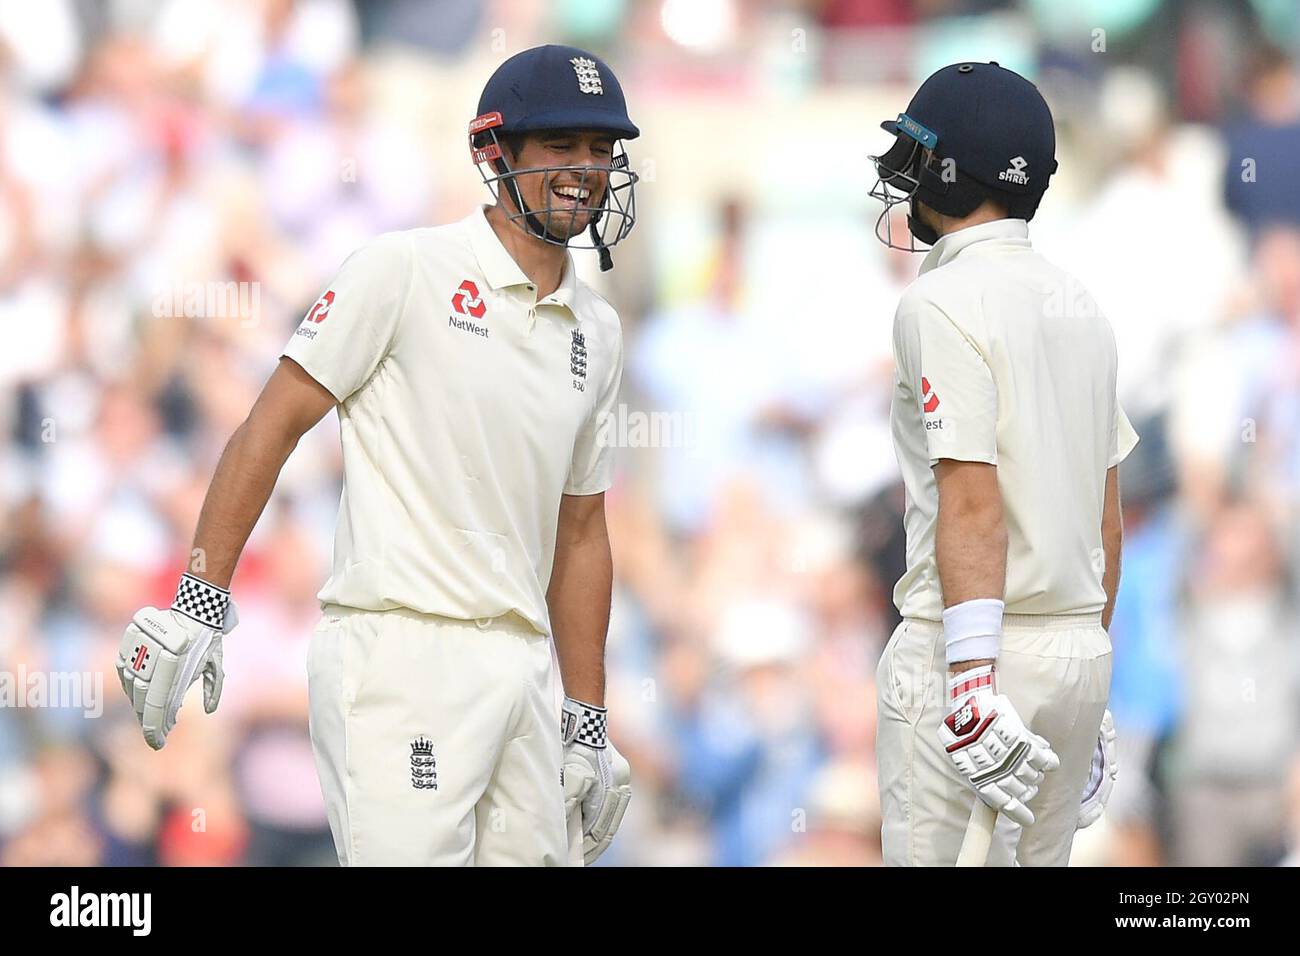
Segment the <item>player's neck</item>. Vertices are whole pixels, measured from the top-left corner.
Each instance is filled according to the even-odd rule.
[[[943,215],[937,215],[938,221],[936,225],[940,237],[946,236],[967,228],[1007,218],[1006,213],[988,203],[984,203],[970,215],[960,218]]]
[[[521,270],[537,288],[537,296],[539,300],[551,294],[558,288],[563,276],[567,252],[566,248],[545,241],[527,232],[509,218],[505,211],[497,205],[487,209],[487,219],[499,239]]]

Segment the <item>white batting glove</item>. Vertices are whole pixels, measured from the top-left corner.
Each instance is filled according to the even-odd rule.
[[[213,713],[219,704],[224,674],[222,666],[222,635],[231,632],[238,622],[237,610],[227,591],[187,573],[183,575],[172,608],[163,611],[149,606],[137,612],[122,639],[116,665],[123,689],[133,705],[147,744],[156,751],[162,749],[176,721],[184,694],[201,675],[204,682],[204,705],[206,713]]]
[[[1113,790],[1118,773],[1117,737],[1111,712],[1107,709],[1104,713],[1092,762],[1089,777],[1082,794],[1077,825],[1078,829],[1086,828],[1097,821],[1101,816]]]
[[[584,865],[591,865],[610,845],[620,825],[631,796],[631,773],[629,764],[607,739],[607,710],[566,697],[563,706],[561,730],[565,749],[562,773],[566,815],[580,811],[583,837]]]
[[[1009,698],[998,693],[994,665],[986,665],[949,676],[949,714],[939,725],[939,734],[948,755],[961,775],[985,803],[1022,826],[1031,826],[1035,818],[1027,806],[1036,795],[1045,773],[1058,768],[1060,761],[1046,740],[1028,730]]]

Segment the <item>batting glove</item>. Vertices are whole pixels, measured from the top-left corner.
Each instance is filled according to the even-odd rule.
[[[206,713],[213,713],[219,704],[224,674],[222,666],[222,636],[231,632],[238,622],[237,610],[227,591],[187,573],[183,575],[173,605],[168,611],[149,606],[138,611],[124,633],[116,665],[123,688],[134,708],[148,746],[160,751],[176,721],[183,697],[190,686],[202,676],[204,683],[204,705]]]
[[[1086,828],[1097,821],[1101,816],[1113,790],[1118,773],[1117,738],[1111,713],[1107,708],[1103,717],[1091,766],[1089,778],[1083,790],[1077,825],[1078,829]]]
[[[947,753],[959,773],[977,793],[982,801],[1022,826],[1031,826],[1035,818],[1027,806],[1037,793],[1045,773],[1057,768],[1060,761],[1046,740],[1028,730],[1010,700],[997,692],[994,665],[984,665],[951,676],[949,682],[949,713],[939,726],[939,735]]]
[[[581,812],[584,864],[591,865],[610,845],[620,825],[631,796],[631,778],[630,765],[607,739],[607,710],[566,697],[563,704],[561,729],[565,749],[562,774],[566,814]]]

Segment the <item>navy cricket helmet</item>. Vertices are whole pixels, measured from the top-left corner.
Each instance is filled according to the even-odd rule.
[[[598,249],[602,271],[613,267],[608,249],[630,233],[635,221],[635,173],[631,172],[623,140],[636,138],[641,133],[629,117],[622,88],[612,70],[594,54],[570,46],[546,45],[521,52],[504,61],[487,81],[479,102],[478,114],[469,126],[471,156],[496,200],[500,201],[500,188],[507,189],[516,211],[505,210],[512,220],[537,237],[556,245]],[[567,165],[513,169],[501,145],[524,134],[559,130],[607,132],[615,142],[606,166]],[[515,180],[519,175],[542,173],[546,205],[535,209],[527,206]],[[575,204],[552,204],[552,178],[565,171],[578,174],[578,196]],[[589,245],[575,245],[573,239],[579,215],[588,217]],[[602,176],[607,176],[605,188],[595,195]]]
[[[894,205],[909,201],[908,225],[913,239],[932,246],[939,236],[919,219],[914,205],[918,200],[942,215],[958,217],[969,215],[986,199],[996,199],[1012,217],[1031,220],[1056,168],[1054,124],[1050,109],[1035,85],[1015,72],[994,63],[955,63],[934,73],[919,88],[904,113],[880,126],[897,138],[885,155],[871,157],[879,177],[870,194],[886,204],[876,225],[876,236],[892,247],[916,251],[915,242],[905,246],[893,243],[889,215]]]

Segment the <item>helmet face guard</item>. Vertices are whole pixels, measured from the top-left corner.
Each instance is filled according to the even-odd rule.
[[[629,160],[621,139],[615,139],[613,153],[607,166],[557,165],[512,169],[497,133],[503,122],[500,112],[490,112],[477,117],[469,126],[471,156],[491,194],[512,222],[543,241],[562,247],[599,250],[602,272],[613,266],[608,249],[627,236],[635,223],[635,186],[639,176],[629,168]],[[552,204],[552,186],[561,173],[578,173],[577,189],[584,192],[573,205]],[[525,202],[516,179],[527,175],[542,175],[542,191],[546,204],[538,208],[530,208]],[[513,209],[501,202],[502,189],[508,193]],[[578,224],[586,219],[586,242]],[[544,132],[540,129],[519,132]]]
[[[915,195],[920,186],[919,167],[924,160],[922,144],[900,135],[895,145],[883,156],[868,156],[869,160],[876,166],[877,178],[869,193],[870,197],[881,202],[884,206],[875,224],[875,236],[888,247],[910,252],[924,251],[917,243],[917,237],[912,225],[917,219],[917,212],[914,205]],[[905,242],[900,236],[897,242],[892,233],[894,207],[908,202],[909,214],[908,218],[909,232]]]
[[[910,252],[920,252],[933,245],[939,238],[934,229],[921,221],[915,204],[918,198],[942,213],[943,198],[953,183],[931,165],[938,158],[934,151],[938,138],[935,133],[904,114],[900,114],[897,122],[885,126],[897,136],[894,144],[883,156],[868,156],[876,168],[877,179],[868,194],[885,205],[876,223],[875,232],[878,239],[888,247]],[[894,207],[905,202],[909,204],[908,227],[909,234],[906,239],[895,241],[892,231]]]

